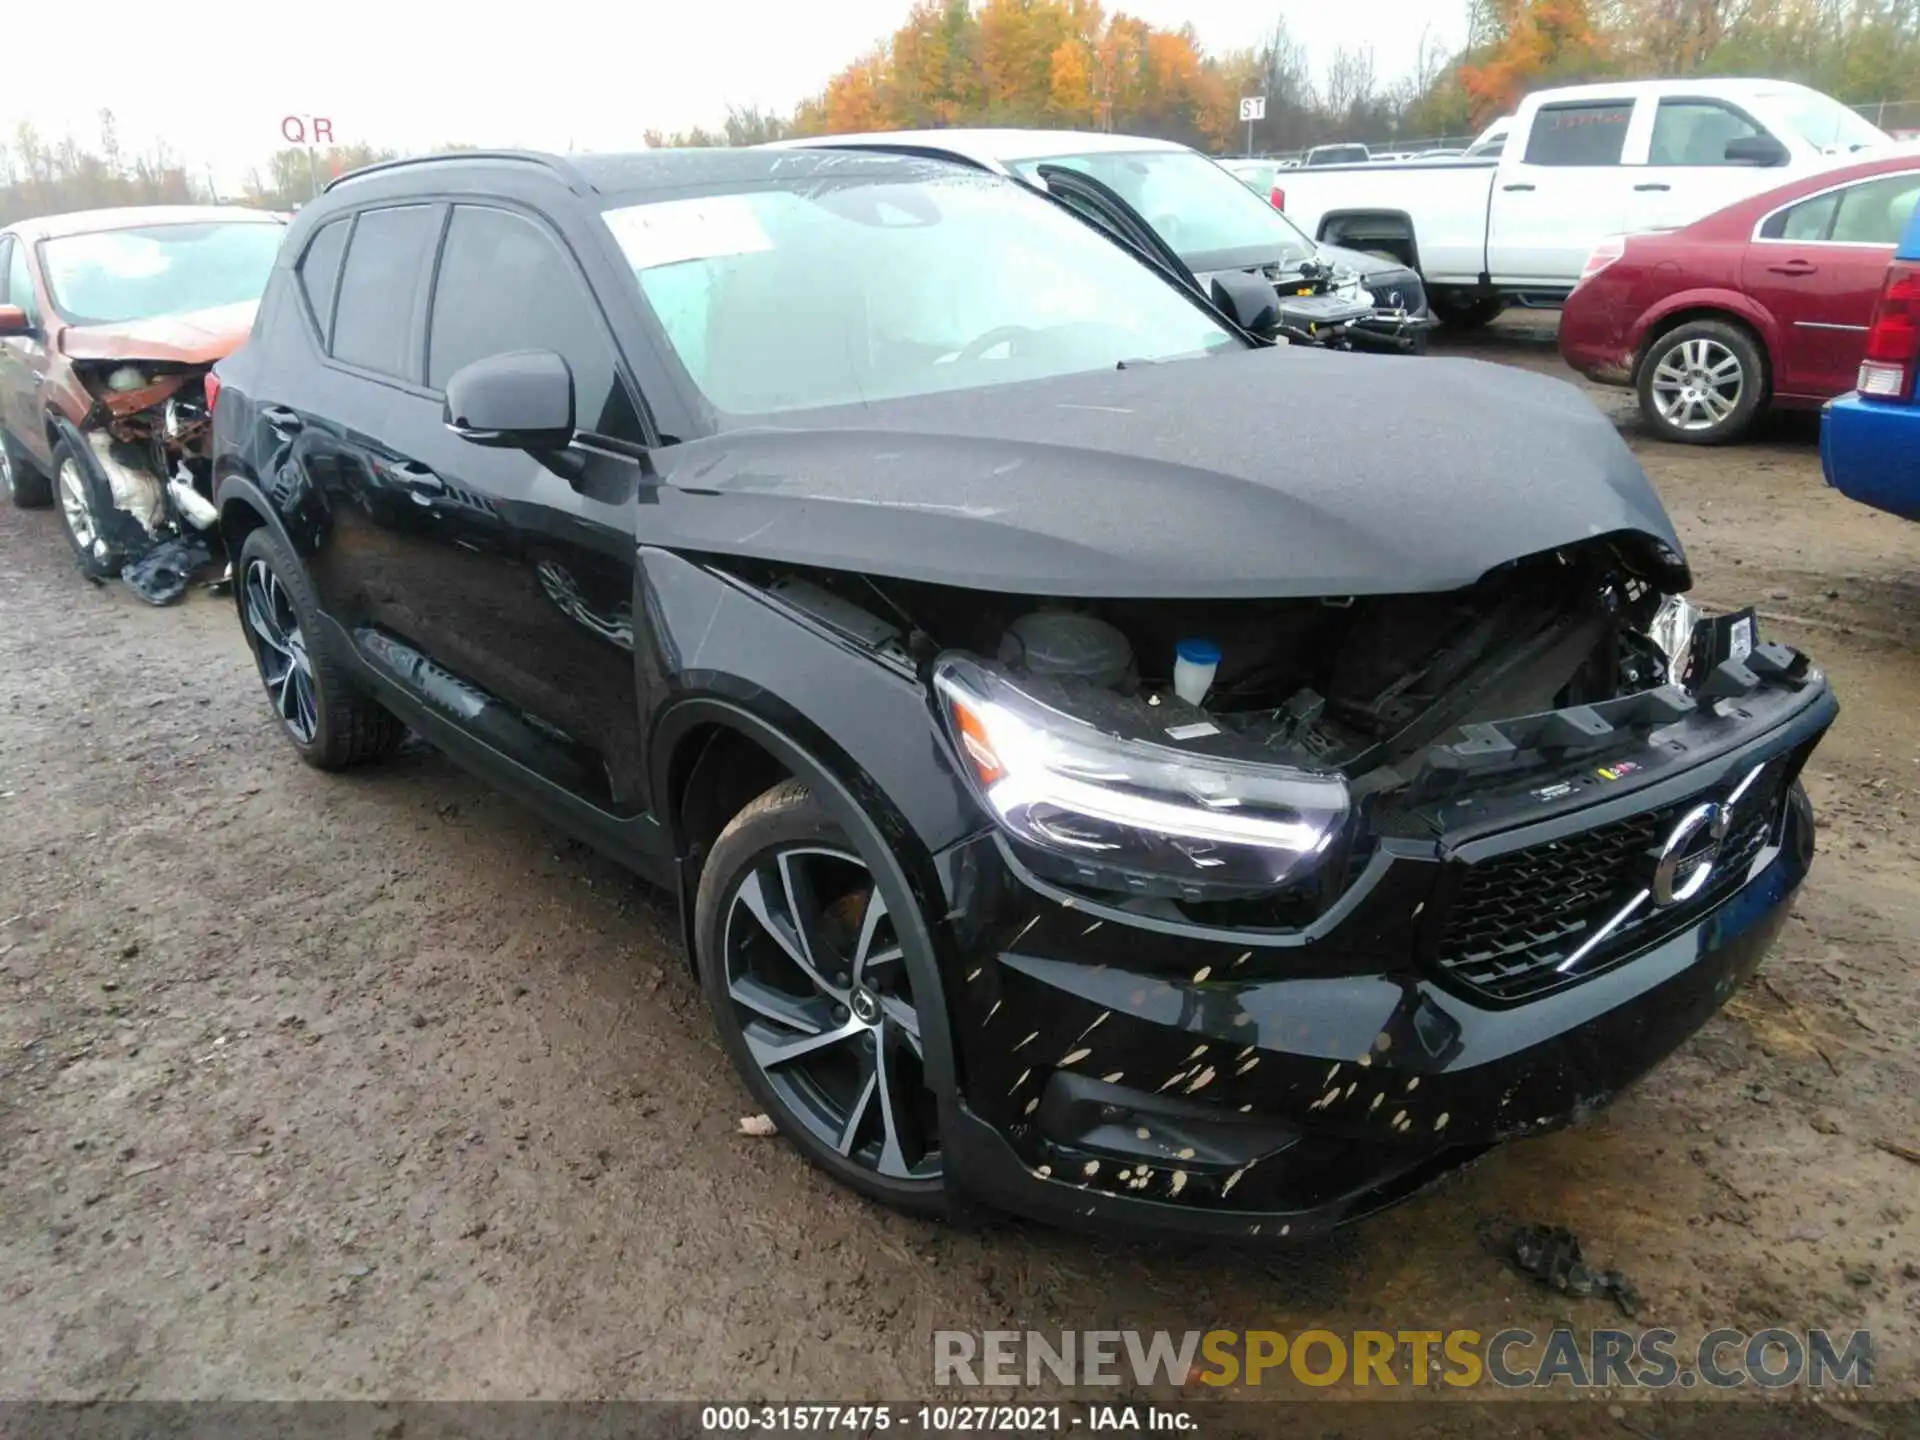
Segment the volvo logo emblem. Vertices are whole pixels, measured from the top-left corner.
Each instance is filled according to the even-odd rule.
[[[1708,884],[1729,828],[1729,809],[1719,802],[1706,802],[1692,808],[1681,818],[1662,846],[1649,891],[1655,907],[1665,907],[1692,899]]]

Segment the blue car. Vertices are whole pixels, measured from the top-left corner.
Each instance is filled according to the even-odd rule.
[[[1916,372],[1920,370],[1920,211],[1914,211],[1890,265],[1874,312],[1855,390],[1830,402],[1822,415],[1821,462],[1828,483],[1856,501],[1920,521],[1920,396],[1916,396]]]

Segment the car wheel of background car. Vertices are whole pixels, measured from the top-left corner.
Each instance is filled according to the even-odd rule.
[[[52,458],[55,476],[54,487],[62,527],[84,573],[95,580],[109,579],[118,574],[121,557],[102,535],[99,517],[108,502],[103,482],[65,441],[56,446]]]
[[[45,507],[52,502],[52,485],[50,479],[29,461],[9,434],[0,430],[0,485],[13,506],[24,509]]]
[[[1459,330],[1467,330],[1481,328],[1490,323],[1507,309],[1506,299],[1498,296],[1477,296],[1442,289],[1432,292],[1429,298],[1430,306],[1435,314],[1447,327]]]
[[[904,1210],[938,1214],[947,1206],[935,1098],[925,1079],[920,1025],[899,930],[866,864],[826,808],[800,783],[776,785],[744,808],[723,830],[704,865],[696,901],[695,938],[702,984],[725,1045],[757,1102],[810,1161],[864,1194]]]
[[[391,753],[405,737],[405,727],[397,718],[353,685],[325,647],[317,604],[301,565],[264,525],[247,535],[236,568],[235,597],[244,631],[277,718],[303,758],[320,769],[335,770]]]
[[[1737,439],[1750,429],[1766,397],[1765,357],[1751,335],[1739,326],[1717,321],[1695,321],[1679,326],[1651,344],[1638,369],[1637,388],[1642,414],[1655,432],[1667,439],[1690,444],[1721,444]]]

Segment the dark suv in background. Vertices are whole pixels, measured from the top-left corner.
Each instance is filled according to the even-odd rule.
[[[1300,1237],[1388,1204],[1502,1139],[1562,1125],[1605,1102],[1689,1036],[1759,964],[1812,857],[1813,821],[1796,776],[1837,709],[1824,677],[1793,649],[1758,643],[1751,614],[1702,620],[1681,597],[1689,571],[1662,507],[1611,427],[1571,386],[1459,360],[1424,364],[1390,428],[1374,423],[1379,358],[1272,346],[1060,205],[1009,179],[925,158],[762,149],[579,159],[481,153],[375,167],[338,181],[294,220],[249,345],[220,367],[214,470],[240,619],[274,710],[299,753],[326,769],[381,755],[410,728],[679,897],[688,946],[723,1041],[758,1104],[811,1160],[873,1197],[930,1212],[970,1195],[1038,1215],[1239,1236]]]

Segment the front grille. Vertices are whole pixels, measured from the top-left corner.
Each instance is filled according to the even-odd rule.
[[[1647,889],[1662,845],[1689,808],[1726,792],[1709,792],[1565,837],[1456,867],[1455,882],[1433,958],[1448,978],[1498,1001],[1526,999],[1591,976],[1653,938],[1651,932],[1690,918],[1722,898],[1744,878],[1746,868],[1774,834],[1800,756],[1785,753],[1770,760],[1736,803],[1708,885],[1688,902],[1658,910],[1645,902],[1568,975],[1557,968],[1592,938],[1637,892]]]

